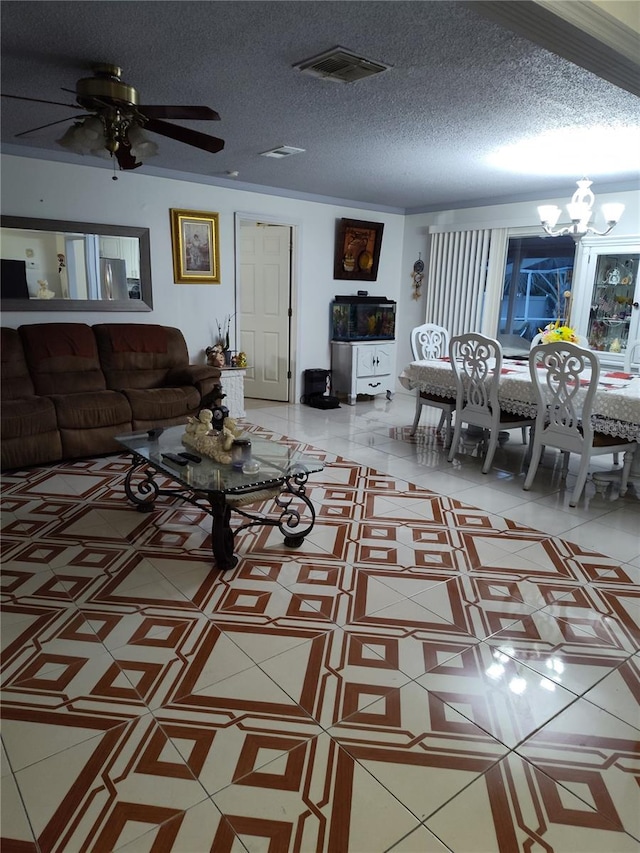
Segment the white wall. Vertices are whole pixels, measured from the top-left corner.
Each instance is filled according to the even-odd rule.
[[[398,299],[404,216],[280,197],[146,175],[142,172],[122,172],[114,182],[110,170],[82,165],[73,165],[5,155],[1,157],[2,177],[2,213],[8,215],[145,227],[150,228],[151,260],[154,309],[150,313],[104,312],[4,312],[1,323],[13,327],[26,323],[52,322],[150,322],[179,327],[184,333],[192,362],[204,362],[204,348],[215,341],[216,321],[235,311],[234,216],[235,211],[266,218],[272,217],[297,226],[299,237],[299,257],[297,289],[298,327],[295,400],[299,399],[302,373],[306,368],[330,368],[329,325],[329,305],[335,294],[367,289],[370,294]],[[219,212],[221,285],[178,285],[173,282],[169,208]],[[344,217],[385,223],[377,282],[339,281],[332,279],[336,220]]]
[[[564,209],[574,188],[569,187],[565,198],[545,198],[541,200],[417,214],[405,217],[401,288],[399,311],[400,321],[397,325],[398,369],[411,360],[409,337],[411,329],[425,321],[428,262],[428,235],[430,226],[454,229],[531,227],[533,232],[544,236],[537,215],[537,206],[542,203],[555,204]],[[640,235],[640,191],[633,191],[613,193],[598,193],[596,185],[593,186],[596,197],[595,208],[606,202],[618,201],[625,204],[624,214],[611,235],[599,239],[605,245],[607,241],[614,242],[618,237]],[[422,253],[422,258],[425,262],[425,275],[421,299],[417,302],[411,299],[411,272],[418,253]],[[595,219],[594,226],[602,229],[604,224]]]
[[[410,361],[409,330],[425,321],[427,268],[420,300],[414,300],[411,273],[419,252],[428,267],[428,230],[431,225],[450,228],[530,226],[541,231],[535,211],[539,203],[554,203],[563,208],[573,190],[568,186],[567,197],[402,216],[217,187],[132,172],[119,173],[119,181],[111,181],[111,170],[3,155],[0,159],[2,171],[2,214],[145,227],[150,229],[154,309],[151,313],[61,312],[4,313],[2,323],[9,326],[39,322],[146,322],[177,326],[184,332],[192,361],[204,363],[204,348],[214,341],[217,320],[235,312],[234,212],[274,219],[298,226],[299,246],[297,293],[298,325],[295,400],[299,399],[303,370],[330,367],[329,326],[329,303],[337,293],[355,294],[359,288],[397,301],[397,372]],[[221,285],[175,285],[173,279],[169,211],[171,207],[220,213]],[[333,280],[333,262],[336,220],[343,217],[385,222],[378,278],[375,283]],[[596,207],[604,201],[623,201],[627,208],[610,239],[640,233],[640,191],[600,195],[595,185]]]

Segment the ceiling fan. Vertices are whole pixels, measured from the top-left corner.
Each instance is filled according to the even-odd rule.
[[[149,131],[212,153],[217,153],[224,148],[224,140],[185,127],[168,123],[165,119],[220,120],[219,114],[209,107],[201,106],[140,105],[136,89],[121,80],[122,69],[118,66],[106,64],[93,65],[94,76],[78,80],[75,90],[62,89],[75,95],[77,104],[90,114],[69,117],[18,133],[18,137],[70,120],[76,121],[57,142],[79,153],[92,153],[115,157],[121,170],[131,170],[143,165],[137,158],[143,154],[148,157],[157,150],[155,144],[145,139],[142,130]],[[2,93],[3,97],[40,103],[53,104],[74,109],[75,105]]]

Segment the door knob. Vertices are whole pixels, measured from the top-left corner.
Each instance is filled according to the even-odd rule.
[[[632,307],[638,309],[636,308],[640,307],[640,303],[637,302],[637,301],[632,303]]]

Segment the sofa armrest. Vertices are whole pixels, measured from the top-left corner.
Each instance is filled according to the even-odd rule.
[[[178,386],[191,385],[197,388],[202,398],[211,393],[215,387],[220,385],[220,369],[206,365],[188,365],[169,370],[166,376],[165,383],[166,386]]]

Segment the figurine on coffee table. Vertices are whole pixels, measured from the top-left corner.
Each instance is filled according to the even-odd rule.
[[[221,426],[213,427],[214,411],[203,408],[197,417],[189,417],[185,432],[182,438],[182,443],[217,462],[224,464],[231,464],[231,449],[233,442],[242,432],[233,418],[224,417]]]
[[[206,408],[201,410],[199,414],[195,417],[188,417],[188,421],[186,429],[187,434],[200,436],[209,434],[212,429],[213,414],[212,410]]]

